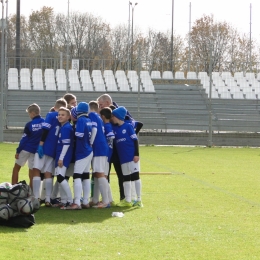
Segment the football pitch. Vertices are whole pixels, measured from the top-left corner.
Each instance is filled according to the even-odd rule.
[[[140,150],[143,208],[126,208],[94,209],[74,211],[69,211],[41,206],[40,210],[35,214],[36,224],[29,229],[0,227],[1,234],[0,239],[1,248],[0,259],[65,259],[101,259],[135,259],[174,259],[178,260],[187,259],[209,260],[216,259],[236,260],[260,259],[260,149],[254,148],[224,148],[152,146],[141,146]],[[17,144],[0,144],[0,182],[10,182],[15,152]],[[114,200],[118,203],[119,195],[116,175],[111,174],[111,184]],[[28,181],[28,169],[26,165],[21,171],[19,179]],[[110,216],[115,211],[124,211],[124,217],[120,218]]]

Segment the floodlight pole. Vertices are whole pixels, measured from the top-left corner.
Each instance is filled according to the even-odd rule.
[[[252,33],[251,31],[252,21],[251,23],[252,19],[252,5],[250,2],[250,47],[249,45],[250,51],[249,49],[250,53],[249,59],[250,61],[250,72],[252,72],[252,41],[251,37]]]
[[[67,17],[67,36],[66,43],[67,47],[66,52],[66,72],[67,78],[66,91],[68,94],[69,90],[69,7],[70,1],[68,0],[68,8],[67,12],[68,10]]]
[[[129,2],[132,7],[132,33],[131,37],[132,35],[131,50],[131,70],[133,70],[133,48],[134,42],[133,37],[133,33],[134,17],[134,11],[135,7],[138,3],[136,2],[133,6],[132,2]]]
[[[189,10],[189,52],[188,67],[188,71],[190,71],[191,54],[191,3],[190,1]]]
[[[172,0],[172,18],[171,33],[171,70],[173,73],[173,28],[174,22],[173,24],[174,18],[174,0]]]
[[[128,61],[128,70],[130,70],[130,5],[132,5],[132,4],[129,0],[129,5],[128,3],[129,8],[129,12],[128,25],[128,37],[127,48],[128,50],[127,49],[128,55],[127,59]]]
[[[208,147],[212,147],[212,99],[211,101],[212,95],[212,45],[210,42],[210,57],[209,72],[210,80],[209,97],[209,132]]]
[[[4,118],[4,111],[3,100],[4,82],[4,73],[5,69],[4,64],[4,36],[5,32],[4,23],[4,0],[0,0],[2,4],[2,11],[1,28],[2,29],[1,36],[1,90],[0,111],[0,143],[4,142],[3,141],[3,136]]]

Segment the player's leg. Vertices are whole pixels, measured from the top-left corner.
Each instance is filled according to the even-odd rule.
[[[122,207],[131,207],[133,205],[131,201],[131,174],[129,166],[129,163],[125,163],[121,165],[122,169],[122,173],[123,173],[124,180],[123,184],[124,188],[125,199],[120,201],[121,202],[117,204],[117,206]]]
[[[124,180],[124,179],[121,166],[120,162],[114,162],[113,165],[117,175],[118,181],[119,190],[120,196],[120,200],[124,200],[125,199],[124,188],[124,184],[123,186]]]
[[[15,162],[12,173],[12,178],[11,182],[13,185],[18,183],[19,176],[19,172],[21,168],[21,166],[16,163]]]
[[[133,204],[134,206],[143,207],[143,205],[141,199],[142,184],[139,173],[140,169],[140,162],[134,163],[136,162],[131,162],[130,165],[131,173],[132,171],[131,178],[131,182],[135,184],[135,189],[137,197],[137,199]]]
[[[12,173],[12,184],[14,184],[18,183],[19,177],[19,172],[22,166],[26,165],[25,164],[28,160],[30,156],[30,153],[23,150],[19,153],[19,158],[15,160],[15,162]]]
[[[36,199],[39,199],[40,195],[41,177],[40,178],[41,169],[43,168],[45,160],[45,155],[41,158],[40,159],[38,153],[36,153],[34,157],[33,175],[33,192]]]
[[[46,159],[44,169],[45,187],[46,191],[45,196],[45,206],[50,207],[51,205],[50,201],[51,195],[53,188],[53,177],[54,166],[55,162],[53,158],[49,156],[46,156]]]
[[[106,165],[105,172],[105,176],[108,182],[108,199],[111,206],[114,205],[113,197],[112,194],[111,187],[109,181],[110,166],[111,166],[107,160]]]
[[[82,181],[83,197],[82,208],[88,208],[90,207],[89,202],[90,195],[91,189],[90,174],[91,162],[93,155],[93,153],[92,153],[87,157],[85,159],[85,164],[86,166],[83,172],[82,177]]]
[[[69,184],[65,178],[66,171],[66,167],[64,166],[62,167],[56,167],[55,172],[56,177],[57,175],[57,180],[60,185],[60,188],[63,189],[66,194],[67,200],[67,201],[70,205],[73,202],[71,190]],[[67,207],[61,207],[61,209],[67,209]]]
[[[94,207],[105,208],[110,206],[108,198],[108,182],[105,176],[105,172],[107,157],[105,156],[98,156],[93,158],[93,164],[92,164],[94,172],[95,172],[95,178],[96,176],[98,181],[98,185],[102,198],[102,203],[99,204]]]

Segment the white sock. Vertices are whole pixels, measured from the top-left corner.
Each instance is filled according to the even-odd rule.
[[[73,202],[72,197],[72,195],[70,187],[67,181],[64,179],[60,184],[65,193],[66,193],[67,201],[71,203]]]
[[[104,204],[108,204],[109,203],[108,196],[108,182],[106,178],[104,177],[100,177],[102,178],[98,178],[98,183],[100,191],[102,197],[102,201]]]
[[[111,188],[110,184],[108,182],[108,198],[109,202],[112,202],[113,200]]]
[[[100,192],[99,187],[98,178],[94,177],[94,185],[93,198],[92,200],[94,204],[98,203],[99,201]]]
[[[81,205],[80,201],[82,193],[82,182],[81,178],[77,178],[75,179],[74,180],[73,186],[74,188],[74,203],[80,206]]]
[[[60,197],[58,196],[59,190],[59,186],[60,188],[58,181],[56,180],[53,186],[52,195],[51,193],[51,198],[54,199]]]
[[[131,181],[131,197],[132,201],[136,200],[136,194],[135,181]]]
[[[53,186],[53,180],[52,178],[48,178],[46,179],[45,180],[46,191],[45,198],[45,202],[50,202],[50,197],[52,192]]]
[[[125,199],[127,202],[131,202],[131,181],[125,181],[127,182],[123,182],[124,189]]]
[[[90,192],[91,190],[90,179],[84,179],[82,183],[83,191],[83,204],[85,205],[89,203]]]
[[[36,176],[34,177],[33,178],[33,190],[34,196],[37,200],[39,197],[40,189],[41,181],[41,177]]]
[[[58,183],[60,195],[61,201],[61,203],[66,204],[68,200],[66,193],[60,184]]]
[[[40,191],[41,196],[40,194],[41,201],[42,200],[44,200],[46,195],[46,182],[44,178],[42,182],[41,180]]]
[[[134,181],[135,185],[135,188],[137,196],[137,201],[141,201],[141,194],[142,186],[141,179]]]

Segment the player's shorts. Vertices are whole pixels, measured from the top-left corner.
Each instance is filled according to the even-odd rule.
[[[109,163],[107,160],[106,162],[104,175],[107,176],[108,176],[109,172]]]
[[[94,173],[98,172],[99,173],[105,173],[106,168],[107,156],[96,156],[98,157],[93,157],[92,162],[92,172]]]
[[[74,173],[74,167],[75,163],[70,163],[68,169],[67,167],[66,176],[68,177],[72,177]]]
[[[65,166],[59,167],[58,165],[55,169],[55,173],[54,171],[55,176],[62,175],[64,177],[65,177],[67,169]]]
[[[38,153],[35,153],[34,160],[34,164],[33,168],[39,169],[40,171],[44,173],[47,172],[53,173],[54,171],[55,165],[55,161],[52,157],[45,155],[41,158],[40,159]]]
[[[34,159],[35,154],[28,152],[24,150],[22,150],[19,154],[19,159],[17,159],[16,158],[15,163],[22,167],[22,165],[23,167],[28,160],[28,167],[29,169],[33,169]]]
[[[81,173],[86,173],[90,172],[92,157],[93,159],[93,152],[91,152],[88,156],[82,159],[78,160],[75,161],[74,172],[74,173],[83,174]]]
[[[121,167],[123,175],[129,175],[135,172],[140,172],[140,162],[139,160],[136,164],[134,161],[130,161],[132,162],[125,163],[121,165]]]

